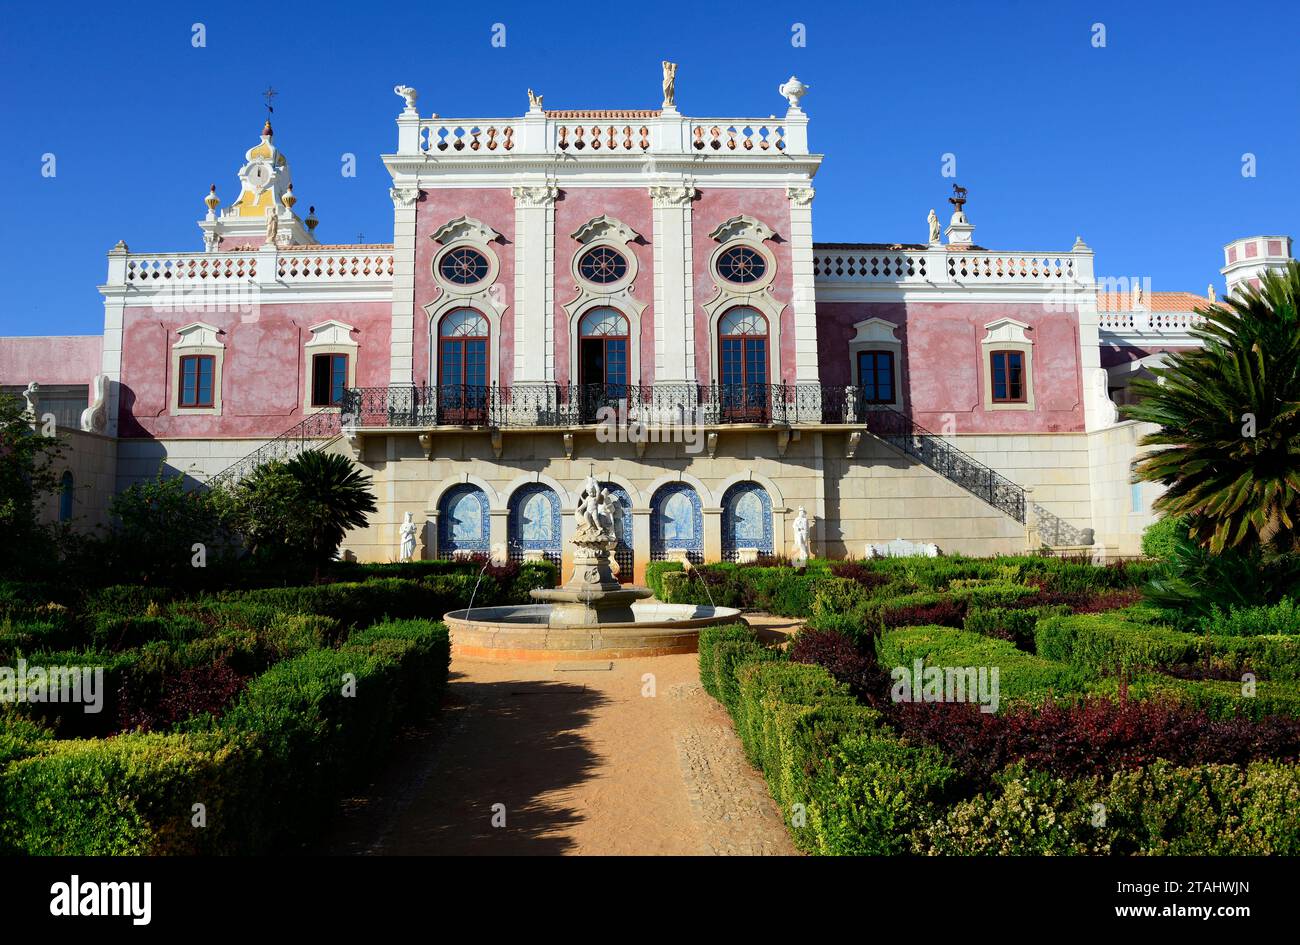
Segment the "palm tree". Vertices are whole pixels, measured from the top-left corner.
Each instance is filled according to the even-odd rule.
[[[325,453],[313,450],[301,453],[285,464],[285,469],[299,484],[300,506],[298,511],[318,573],[319,567],[334,557],[348,529],[365,527],[368,514],[377,510],[369,479],[360,472],[349,458],[335,453]]]
[[[1165,484],[1167,491],[1155,501],[1155,509],[1165,515],[1186,516],[1190,537],[1216,555],[1226,549],[1284,552],[1298,549],[1300,514],[1300,265],[1292,260],[1284,270],[1264,274],[1258,287],[1245,288],[1204,310],[1205,323],[1193,332],[1204,346],[1172,355],[1164,367],[1152,370],[1157,380],[1134,382],[1139,401],[1122,409],[1127,418],[1158,424],[1159,429],[1143,438],[1141,445],[1159,447],[1145,455],[1134,468],[1137,479]]]

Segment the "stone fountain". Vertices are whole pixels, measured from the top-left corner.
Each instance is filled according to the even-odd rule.
[[[497,659],[613,658],[695,652],[700,627],[740,620],[739,611],[733,608],[658,603],[636,604],[653,596],[649,588],[621,585],[613,558],[623,524],[621,506],[589,475],[575,509],[576,529],[572,540],[574,569],[570,580],[559,588],[530,591],[539,604],[480,607],[446,613],[455,651],[464,656]]]

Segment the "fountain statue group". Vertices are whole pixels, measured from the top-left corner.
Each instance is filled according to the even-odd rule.
[[[580,494],[575,510],[577,527],[573,540],[576,545],[586,544],[615,550],[623,528],[623,511],[620,504],[606,489],[601,487],[594,477],[589,475]]]

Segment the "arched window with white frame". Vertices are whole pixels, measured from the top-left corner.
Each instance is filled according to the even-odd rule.
[[[459,308],[449,312],[440,319],[438,327],[438,401],[439,423],[482,423],[486,418],[489,389],[489,324],[484,314],[470,308]]]
[[[590,310],[580,319],[578,329],[578,379],[584,420],[594,420],[599,409],[604,406],[614,406],[628,397],[630,332],[627,318],[615,308],[599,307]]]
[[[769,339],[767,318],[754,307],[740,306],[724,312],[718,323],[719,379],[719,396],[724,419],[763,422],[770,414]]]

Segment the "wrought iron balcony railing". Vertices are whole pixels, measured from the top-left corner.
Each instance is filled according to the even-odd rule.
[[[342,411],[347,425],[363,428],[458,426],[504,428],[580,426],[604,422],[658,425],[751,423],[764,424],[838,423],[852,422],[853,389],[805,385],[700,385],[687,383],[652,385],[610,384],[582,385],[524,384],[506,386],[462,385],[415,386],[411,385],[351,389],[345,393]]]

